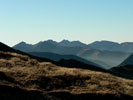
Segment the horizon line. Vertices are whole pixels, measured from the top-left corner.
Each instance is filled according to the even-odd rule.
[[[42,40],[35,43],[30,43],[26,42],[23,40],[19,42],[18,43],[13,45],[14,46],[22,42],[25,42],[23,43],[34,45],[40,42],[43,42],[51,40],[52,41],[59,43],[63,41],[74,42],[80,42],[87,45],[91,44],[95,42],[103,42],[103,41],[116,43],[120,44],[125,43],[133,43],[133,42],[129,41],[122,42],[118,42],[111,40],[98,40],[88,43],[83,42],[79,40],[75,40],[63,39],[59,41],[51,39],[45,39],[47,40]]]

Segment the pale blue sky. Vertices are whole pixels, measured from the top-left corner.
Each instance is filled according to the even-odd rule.
[[[29,43],[33,43],[33,44],[43,40],[54,39],[52,40],[61,41],[62,39],[75,40],[79,40],[86,43],[90,43],[97,40],[107,40],[119,42],[129,41],[133,42],[133,0],[0,0],[0,41],[1,41],[11,46],[21,41],[25,41]]]

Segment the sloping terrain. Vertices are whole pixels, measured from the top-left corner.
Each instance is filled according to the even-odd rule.
[[[132,79],[133,79],[133,55],[130,56],[118,66],[116,67],[111,68],[110,71],[111,71],[120,75],[125,78]]]
[[[75,59],[70,59],[68,60],[62,59],[59,61],[54,61],[43,57],[43,58],[28,54],[29,53],[25,53],[14,49],[2,43],[0,43],[0,51],[12,52],[17,53],[24,55],[26,55],[34,59],[36,59],[41,62],[50,62],[56,65],[61,66],[73,68],[73,67],[76,68],[89,69],[98,71],[102,71],[106,72],[106,70],[102,68],[101,68],[97,65],[91,62],[87,61],[87,63],[84,59],[80,59],[76,57],[76,61]],[[72,62],[74,63],[71,63]]]
[[[26,55],[34,59],[38,59],[37,60],[42,62],[43,61],[48,61],[53,62],[51,60],[44,58],[42,58],[30,55],[27,53],[14,49],[8,46],[1,42],[0,43],[0,51],[9,52],[13,52],[14,54],[14,52],[19,54]]]
[[[111,51],[111,49],[103,50],[100,49],[100,50],[97,48],[95,49],[92,47],[79,42],[80,41],[75,41],[71,42],[66,40],[59,42],[60,43],[50,40],[46,41],[40,42],[34,45],[28,44],[24,42],[22,42],[14,46],[13,48],[24,52],[40,52],[38,53],[44,52],[42,53],[47,52],[56,54],[65,55],[73,55],[78,56],[89,61],[93,61],[91,62],[96,63],[104,68],[108,69],[114,66],[116,66],[118,65],[130,55],[130,53],[121,52],[115,51]],[[110,43],[109,41],[109,47],[114,49],[115,48],[113,47],[117,45],[115,43],[113,43],[114,45],[112,46],[112,42]],[[105,46],[100,46],[99,42],[98,44],[100,47],[104,47],[104,49],[108,45],[108,41],[107,43],[105,43],[106,45],[102,44]],[[40,56],[40,54],[36,55],[39,56]],[[50,55],[49,60],[51,57]],[[119,44],[117,43],[118,46]],[[92,62],[95,61],[97,62]],[[107,65],[109,66],[106,66]]]
[[[0,96],[1,100],[12,100],[10,99],[17,100],[87,100],[89,99],[94,100],[98,99],[119,100],[126,100],[124,99],[132,100],[133,98],[133,80],[129,80],[120,78],[107,73],[93,71],[73,68],[68,68],[57,66],[49,62],[39,62],[36,60],[29,57],[14,53],[0,52]]]
[[[98,61],[100,61],[95,63],[98,63],[96,64],[102,65],[101,63],[98,62],[102,62],[106,64],[103,64],[103,66],[104,68],[109,69],[110,68],[118,65],[122,62],[128,57],[130,56],[130,53],[117,52],[107,51],[103,51],[91,49],[85,49],[84,52],[77,53],[79,54],[77,55],[85,59],[95,61],[95,60]],[[106,66],[107,65],[109,66]]]
[[[124,66],[120,66],[111,68],[110,71],[114,72],[114,73],[118,74],[122,77],[129,79],[133,79],[133,65],[126,65]]]
[[[133,55],[131,55],[121,63],[120,66],[131,65],[133,65]]]
[[[87,64],[95,66],[99,66],[99,67],[101,66],[97,64],[88,60],[86,60],[80,57],[73,55],[62,55],[49,52],[29,52],[29,54],[39,57],[50,59],[54,61],[59,61],[63,59],[69,60],[70,59],[76,60],[84,63]]]

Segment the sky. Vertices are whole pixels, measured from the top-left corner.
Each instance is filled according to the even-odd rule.
[[[67,39],[71,41],[75,40],[79,40],[82,42],[86,43],[90,43],[95,41],[106,40],[118,42],[133,42],[133,0],[0,0],[0,41],[10,46],[12,46],[18,43],[19,42],[24,41],[31,44],[34,44],[40,41],[49,40],[47,39],[52,39],[56,41],[60,41],[64,39]]]

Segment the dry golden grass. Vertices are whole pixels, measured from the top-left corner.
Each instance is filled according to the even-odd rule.
[[[0,55],[8,55],[6,58],[2,58],[2,56],[0,58],[0,72],[4,72],[5,73],[7,77],[13,78],[15,82],[19,82],[18,83],[14,83],[9,81],[4,80],[0,80],[0,84],[3,84],[17,86],[24,89],[31,90],[36,90],[44,92],[65,91],[75,94],[87,93],[106,94],[114,94],[119,96],[122,94],[133,96],[133,80],[129,80],[117,77],[107,73],[99,72],[88,70],[79,69],[73,68],[67,68],[54,65],[48,62],[39,63],[37,60],[31,59],[27,56],[23,56],[15,53],[10,53],[0,52]]]

